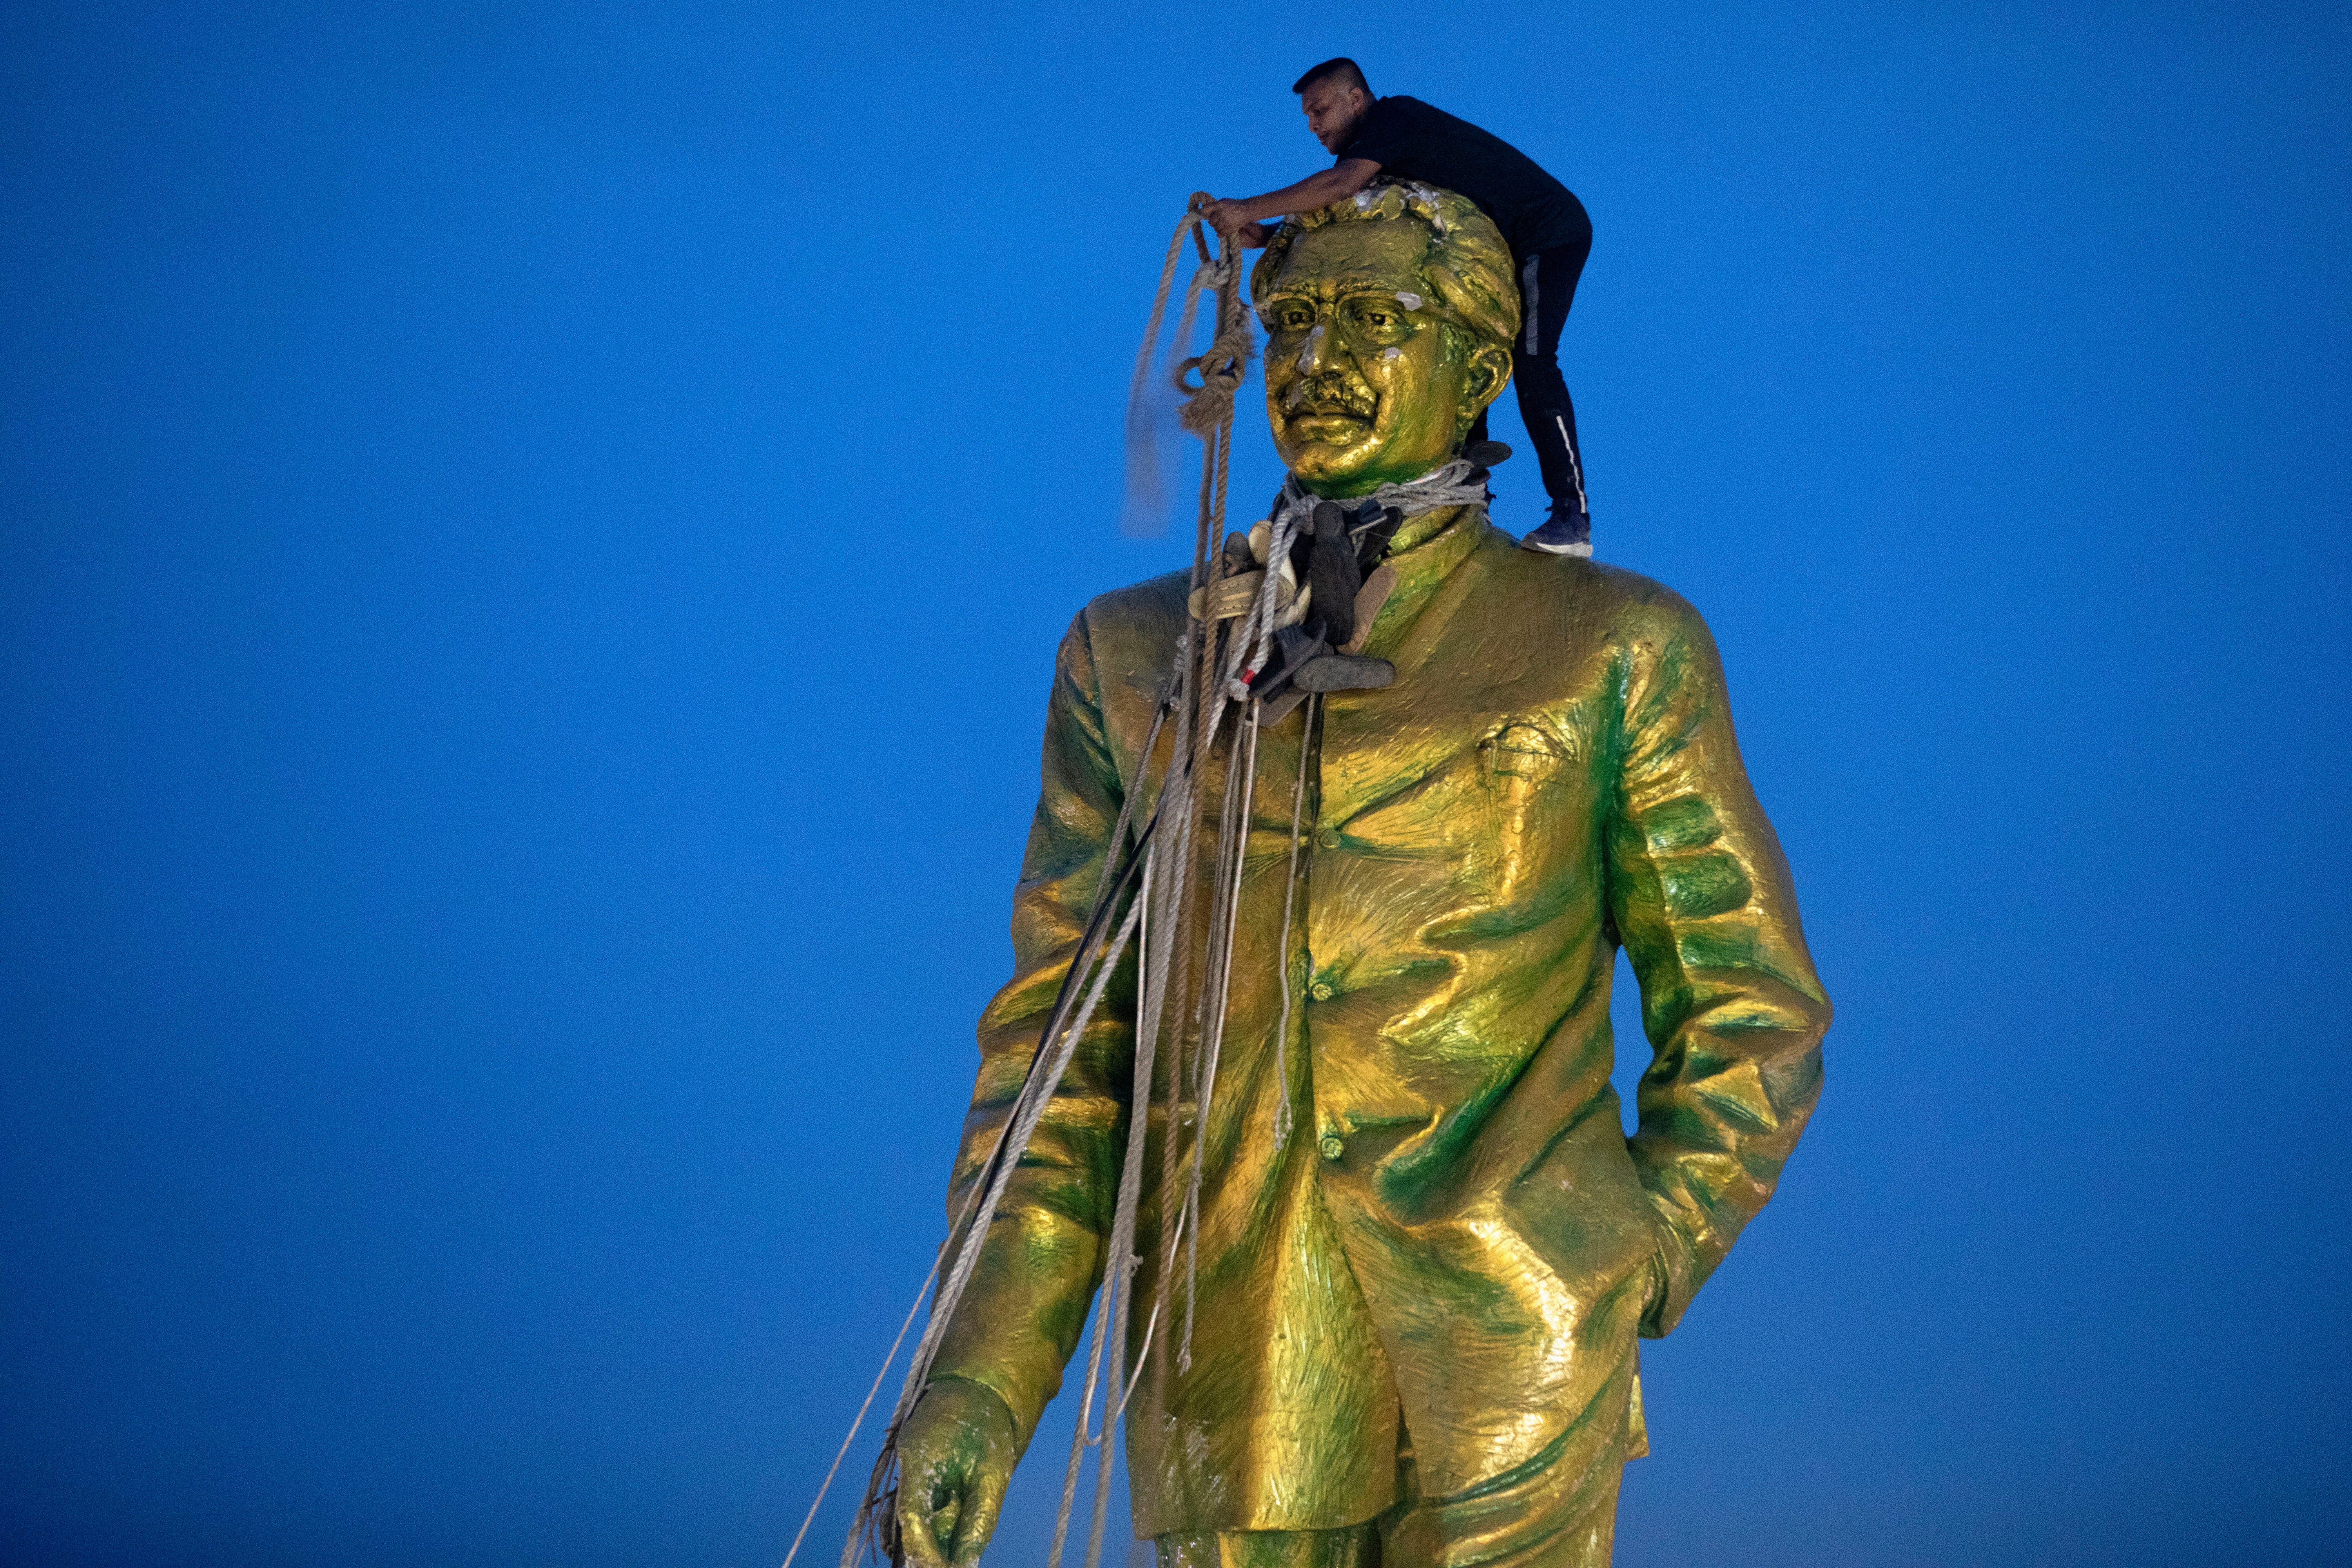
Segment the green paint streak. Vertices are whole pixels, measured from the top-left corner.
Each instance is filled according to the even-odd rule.
[[[1637,827],[1651,850],[1664,853],[1700,847],[1714,842],[1722,833],[1721,824],[1711,803],[1702,796],[1692,795],[1670,799],[1641,814]]]
[[[1745,906],[1753,893],[1752,884],[1740,864],[1727,854],[1711,853],[1662,865],[1661,871],[1664,901],[1675,915],[1686,919],[1702,919]]]

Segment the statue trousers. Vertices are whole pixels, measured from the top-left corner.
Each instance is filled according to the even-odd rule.
[[[1399,1430],[1398,1503],[1374,1520],[1342,1529],[1211,1532],[1163,1535],[1154,1542],[1160,1568],[1606,1568],[1611,1562],[1620,1480],[1624,1461],[1647,1451],[1631,1361],[1617,1375],[1615,1394],[1595,1401],[1595,1409],[1618,1412],[1617,1420],[1581,1422],[1525,1464],[1455,1497],[1426,1498],[1418,1486],[1408,1431]]]

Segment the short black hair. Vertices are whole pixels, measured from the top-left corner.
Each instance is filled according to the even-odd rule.
[[[1296,94],[1302,94],[1310,87],[1320,81],[1336,77],[1370,95],[1370,89],[1360,68],[1353,59],[1344,57],[1339,57],[1325,61],[1310,68],[1295,82],[1290,90]]]

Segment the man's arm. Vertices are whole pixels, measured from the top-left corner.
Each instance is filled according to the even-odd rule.
[[[1657,1247],[1654,1292],[1641,1328],[1647,1336],[1665,1334],[1747,1222],[1762,1207],[1820,1092],[1820,1041],[1831,1015],[1803,941],[1787,863],[1748,784],[1736,745],[1717,651],[1704,625],[1687,605],[1664,593],[1633,610],[1615,687],[1622,693],[1617,728],[1618,790],[1607,843],[1611,912],[1641,985],[1645,1031],[1655,1054],[1638,1088],[1639,1130],[1629,1143],[1650,1206]]]
[[[1262,247],[1270,236],[1265,226],[1254,220],[1316,210],[1357,195],[1379,174],[1381,164],[1369,159],[1350,158],[1278,190],[1252,197],[1213,201],[1201,210],[1206,218],[1228,240],[1244,247]]]

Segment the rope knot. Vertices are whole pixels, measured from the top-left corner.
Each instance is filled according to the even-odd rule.
[[[1174,384],[1186,398],[1178,416],[1181,426],[1199,437],[1229,420],[1238,390],[1245,377],[1249,346],[1246,337],[1221,336],[1204,353],[1181,361],[1174,374]],[[1197,374],[1197,383],[1189,378]]]

